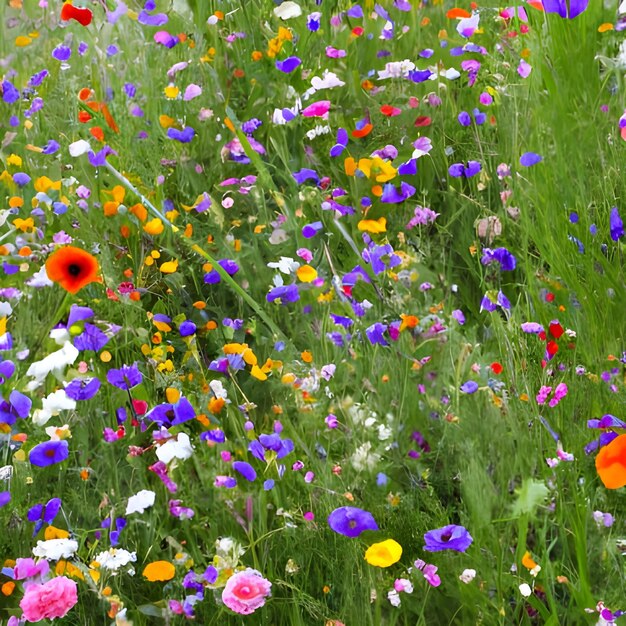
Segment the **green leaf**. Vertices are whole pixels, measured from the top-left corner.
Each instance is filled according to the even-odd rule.
[[[533,479],[525,479],[521,487],[517,492],[517,499],[512,508],[512,514],[515,519],[525,514],[534,514],[536,508],[542,504],[550,491],[542,481],[537,481]]]

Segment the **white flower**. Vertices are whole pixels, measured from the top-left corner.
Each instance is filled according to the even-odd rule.
[[[327,70],[325,70],[322,78],[315,76],[311,79],[312,86],[315,90],[330,89],[337,87],[345,86],[345,81],[340,80],[336,74]]]
[[[476,570],[474,569],[465,569],[458,578],[464,583],[467,584],[474,580],[474,579],[476,575]]]
[[[62,327],[60,328],[52,329],[50,332],[49,337],[54,340],[57,345],[62,346],[71,339],[71,336],[67,329]]]
[[[32,551],[34,556],[50,560],[58,560],[62,558],[66,559],[72,557],[78,549],[78,541],[68,539],[64,539],[55,539],[44,541],[39,540]]]
[[[276,262],[271,262],[266,265],[273,269],[277,269],[281,272],[287,275],[290,275],[297,270],[301,265],[292,258],[281,256],[280,260]]]
[[[60,427],[50,426],[45,429],[46,434],[49,436],[51,441],[59,441],[68,437],[71,436],[69,426],[70,425],[66,424]]]
[[[0,303],[0,318],[4,317],[8,317],[12,312],[12,308],[9,302],[3,302],[5,301],[1,302]]]
[[[405,59],[404,61],[396,62],[389,62],[385,65],[385,69],[377,72],[380,79],[406,77],[408,73],[414,70],[416,66],[412,61]]]
[[[72,157],[78,157],[90,151],[91,149],[89,142],[81,139],[69,145],[69,152]]]
[[[53,282],[48,278],[45,266],[46,265],[42,265],[40,269],[31,276],[26,282],[27,285],[36,288],[53,286]]]
[[[391,428],[381,423],[378,427],[378,437],[380,441],[385,441],[391,438],[392,434],[393,434]]]
[[[48,374],[52,372],[58,377],[66,366],[74,363],[79,355],[79,351],[68,340],[61,349],[46,356],[41,361],[33,362],[30,366],[26,375],[32,377],[36,380],[30,382],[27,387],[31,391],[35,389],[41,385]]]
[[[326,134],[330,134],[331,130],[330,126],[317,125],[312,130],[307,131],[306,135],[309,140],[312,140],[319,136]]]
[[[168,440],[162,445],[157,448],[156,453],[159,460],[167,464],[175,458],[183,460],[190,458],[193,453],[193,448],[191,445],[189,436],[185,433],[178,433],[177,438]]]
[[[72,410],[76,408],[76,401],[68,397],[64,390],[57,390],[42,400],[42,409],[35,410],[33,414],[33,422],[39,425],[45,425],[52,416],[56,416],[63,410]]]
[[[104,569],[115,572],[132,562],[136,562],[137,559],[136,552],[129,552],[123,549],[111,548],[107,551],[102,552],[96,556],[94,560]]]
[[[148,490],[142,490],[136,494],[130,497],[127,504],[125,515],[129,515],[133,513],[144,513],[144,510],[154,505],[156,496],[155,492]]]
[[[393,589],[388,592],[387,597],[392,606],[396,607],[400,607],[401,601],[399,593],[394,589]]]
[[[366,469],[370,470],[374,468],[380,460],[380,456],[378,454],[370,452],[372,445],[369,441],[358,447],[351,458],[351,464],[356,471],[362,471]]]
[[[460,72],[454,68],[450,68],[444,71],[442,75],[447,79],[450,80],[455,80],[461,76]]]
[[[228,397],[227,392],[223,385],[221,381],[217,380],[213,380],[208,384],[211,390],[216,398],[226,400]]]
[[[530,596],[532,594],[532,590],[530,586],[526,583],[523,583],[519,585],[519,590],[522,596],[526,598]]]
[[[300,16],[302,14],[302,10],[300,6],[295,2],[291,0],[287,0],[280,5],[274,9],[274,14],[281,19],[285,20]]]

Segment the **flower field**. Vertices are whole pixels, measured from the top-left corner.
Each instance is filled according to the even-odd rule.
[[[0,16],[0,525],[0,625],[136,626],[181,624],[297,626],[626,625],[626,294],[624,249],[626,128],[626,3],[613,0],[509,0],[509,4],[435,0],[1,0]]]

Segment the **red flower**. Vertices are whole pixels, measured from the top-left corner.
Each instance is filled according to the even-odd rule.
[[[416,120],[414,124],[414,126],[419,127],[425,127],[430,125],[432,121],[430,117],[426,116],[419,116]]]
[[[390,105],[382,105],[380,108],[381,113],[386,116],[389,117],[393,117],[401,114],[401,109],[394,107]]]
[[[65,246],[54,251],[48,258],[45,265],[47,274],[49,279],[60,284],[65,289],[71,293],[76,293],[85,286],[93,282],[100,282],[98,275],[99,266],[95,257],[84,250],[73,246]]]
[[[68,2],[63,5],[61,12],[61,20],[66,21],[73,19],[75,20],[84,26],[88,26],[92,20],[92,13],[91,9],[74,7],[71,3]]]
[[[564,331],[563,327],[557,322],[551,322],[549,326],[549,331],[552,336],[557,340],[563,335]]]

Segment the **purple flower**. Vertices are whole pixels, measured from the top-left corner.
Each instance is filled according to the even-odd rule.
[[[450,176],[455,177],[461,177],[470,178],[480,172],[482,168],[480,163],[477,161],[468,161],[467,166],[462,163],[454,164],[450,166],[448,171]]]
[[[249,463],[241,461],[235,461],[232,465],[233,469],[241,475],[247,480],[251,482],[255,480],[257,476],[255,469]]]
[[[617,241],[624,236],[624,229],[623,222],[619,214],[617,207],[612,207],[610,215],[610,235],[612,240]]]
[[[92,151],[88,151],[88,159],[90,163],[93,167],[98,167],[106,165],[106,157],[110,155],[118,155],[109,145],[105,145],[101,150],[96,153]]]
[[[516,258],[509,250],[503,247],[495,249],[485,248],[483,251],[483,256],[480,261],[484,265],[488,265],[494,262],[499,263],[502,271],[513,271],[516,266]]]
[[[171,515],[180,519],[188,519],[192,518],[195,514],[194,510],[188,507],[182,506],[181,500],[168,500],[168,507]]]
[[[124,364],[121,369],[112,369],[107,372],[107,381],[112,385],[124,390],[128,390],[140,384],[143,380],[143,376],[139,370],[136,363],[129,366]]]
[[[323,230],[323,223],[320,221],[312,223],[305,225],[302,229],[302,236],[308,239],[312,238],[316,235]]]
[[[142,10],[138,15],[137,20],[140,24],[150,26],[161,26],[165,25],[168,21],[168,16],[163,13],[158,13],[151,16],[146,10]]]
[[[31,399],[15,389],[10,393],[8,402],[0,397],[0,422],[9,425],[13,425],[18,418],[25,418],[29,415],[32,404]]]
[[[57,152],[60,148],[60,144],[54,140],[50,139],[47,143],[42,149],[42,154],[53,154]]]
[[[309,180],[314,180],[317,185],[319,182],[319,176],[315,170],[308,168],[304,168],[299,171],[292,174],[297,183],[300,185]]]
[[[16,368],[14,363],[9,360],[0,361],[0,385],[5,383],[14,373]]]
[[[24,187],[26,185],[31,181],[31,177],[27,174],[22,172],[18,172],[13,175],[13,182],[20,187]]]
[[[69,444],[65,439],[58,441],[49,441],[41,443],[36,446],[30,451],[29,460],[31,464],[40,467],[44,467],[56,464],[65,461],[69,456]]]
[[[100,388],[101,384],[99,378],[83,379],[76,378],[66,385],[65,390],[67,397],[77,401],[84,400],[88,400],[94,397]]]
[[[462,111],[458,116],[458,121],[461,126],[468,127],[471,125],[471,117],[468,112],[464,111]]]
[[[589,0],[543,0],[543,8],[546,13],[558,13],[560,17],[572,19],[574,18],[586,10],[588,5]]]
[[[257,440],[253,440],[249,445],[248,449],[251,454],[262,461],[266,461],[265,455],[267,450],[274,452],[277,459],[281,459],[291,453],[294,449],[294,444],[292,440],[288,439],[282,439],[278,433],[274,433],[270,435],[266,434],[261,434]]]
[[[276,61],[275,65],[277,69],[285,73],[290,73],[294,71],[297,67],[301,65],[302,61],[296,56],[292,56],[282,61]]]
[[[71,56],[71,48],[68,47],[60,43],[52,52],[52,57],[61,62],[66,62]]]
[[[91,351],[98,352],[108,343],[109,337],[101,330],[96,326],[89,323],[86,323],[84,327],[84,331],[74,339],[74,346],[81,351]]]
[[[352,538],[358,537],[362,532],[370,530],[374,531],[378,530],[378,526],[374,518],[370,512],[355,507],[345,506],[336,509],[332,511],[328,518],[328,523],[332,531],[345,536]]]
[[[0,493],[0,508],[4,507],[5,505],[9,503],[11,499],[11,495],[9,491],[3,491],[1,492]]]
[[[478,390],[479,386],[475,381],[468,381],[466,382],[460,386],[460,390],[465,393],[469,394],[473,394],[474,393]]]
[[[456,525],[449,525],[442,528],[429,531],[423,536],[426,543],[424,550],[431,552],[447,550],[453,550],[459,552],[465,552],[472,543],[473,539],[465,527]]]
[[[193,139],[195,135],[195,131],[191,126],[186,126],[182,131],[172,127],[168,128],[167,133],[167,137],[171,139],[179,141],[181,143],[190,143]]]
[[[526,152],[521,156],[519,161],[522,166],[526,167],[530,167],[537,164],[543,160],[543,157],[536,153],[532,152]]]
[[[195,334],[197,328],[195,323],[191,321],[187,320],[180,324],[179,328],[179,332],[182,338],[188,336]]]
[[[412,186],[405,182],[402,182],[399,190],[391,183],[384,184],[383,193],[380,198],[381,203],[399,204],[403,202],[414,195],[416,191],[415,187]]]
[[[27,513],[27,519],[31,522],[35,522],[35,526],[33,536],[37,534],[43,525],[43,523],[52,524],[61,507],[62,503],[60,498],[56,497],[51,499],[45,504],[39,503],[30,508]]]
[[[384,346],[388,346],[389,344],[384,337],[384,333],[387,329],[387,325],[386,325],[379,322],[372,325],[366,329],[366,335],[372,345],[377,344]]]
[[[20,96],[19,90],[9,81],[5,80],[2,83],[2,96],[4,103],[11,104],[19,100]]]
[[[297,285],[294,284],[290,285],[284,285],[276,287],[270,290],[266,297],[267,302],[273,302],[280,300],[280,304],[292,303],[298,301],[300,297],[299,291]]]

